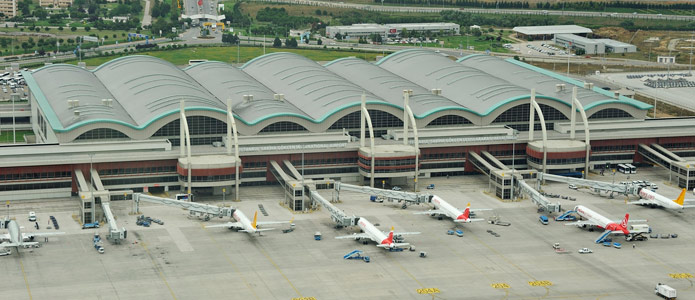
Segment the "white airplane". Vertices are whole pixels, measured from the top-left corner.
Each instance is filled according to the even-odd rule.
[[[363,232],[364,233],[354,233],[353,235],[341,236],[336,237],[336,239],[352,239],[356,240],[365,239],[369,239],[377,243],[377,247],[388,249],[392,249],[397,248],[404,247],[409,245],[409,243],[398,243],[394,242],[394,235],[409,235],[420,234],[420,232],[406,232],[394,233],[394,229],[392,226],[390,231],[387,236],[385,232],[383,232],[378,229],[371,223],[365,218],[359,218],[358,225]]]
[[[20,227],[14,220],[10,220],[7,225],[8,233],[0,235],[0,240],[9,242],[0,243],[0,248],[11,247],[16,247],[19,251],[19,247],[32,246],[38,244],[37,242],[25,242],[25,240],[33,240],[34,237],[51,236],[65,234],[64,232],[43,232],[25,233],[21,233]]]
[[[269,221],[261,222],[257,221],[257,216],[258,212],[256,211],[254,215],[253,221],[250,221],[241,210],[235,209],[232,216],[237,222],[229,222],[224,224],[205,226],[205,228],[226,227],[230,229],[237,229],[242,232],[246,232],[252,235],[257,232],[259,236],[262,231],[274,230],[274,228],[258,228],[258,226],[263,225],[275,224],[292,223],[292,220],[288,221]]]
[[[468,203],[466,208],[463,210],[456,208],[444,200],[434,194],[431,201],[436,209],[422,212],[417,212],[413,214],[428,214],[433,216],[436,215],[444,215],[450,218],[457,223],[469,223],[475,221],[485,221],[481,218],[470,218],[470,214],[479,211],[488,211],[493,209],[470,209],[470,203]]]
[[[629,204],[645,205],[653,207],[660,206],[669,209],[679,209],[690,208],[695,207],[695,205],[684,205],[685,202],[691,202],[695,200],[685,199],[686,189],[683,189],[678,198],[674,200],[669,199],[646,188],[639,189],[640,200],[636,201],[629,202]]]
[[[619,234],[630,235],[627,224],[630,222],[643,222],[646,220],[637,220],[629,221],[629,213],[626,213],[624,219],[620,222],[611,220],[584,206],[578,204],[574,209],[585,221],[574,222],[565,224],[566,225],[572,225],[580,227],[594,226],[606,230],[594,241],[598,243],[602,241],[610,234]]]

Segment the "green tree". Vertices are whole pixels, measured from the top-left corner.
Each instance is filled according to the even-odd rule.
[[[341,40],[343,39],[343,37],[340,33],[336,33],[334,37],[336,38],[334,39]]]
[[[317,45],[322,45],[323,44],[322,39],[319,38],[317,41]]]
[[[78,29],[74,26],[73,26],[69,29],[74,32],[75,31]]]
[[[273,47],[280,48],[278,47],[282,47],[282,43],[280,39],[278,38],[280,37],[275,37],[274,41],[273,42]]]
[[[86,27],[85,25],[84,30],[88,32],[91,30],[91,27],[87,26]]]

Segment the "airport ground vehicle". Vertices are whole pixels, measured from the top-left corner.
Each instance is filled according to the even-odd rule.
[[[30,210],[28,220],[34,222],[36,221],[36,216],[35,212],[31,211]]]
[[[614,242],[613,245],[614,248],[620,249],[622,246],[620,243]]]
[[[581,254],[589,254],[594,252],[591,249],[587,248],[583,248],[578,250],[578,252]]]
[[[82,229],[97,228],[99,228],[99,222],[97,221],[98,222],[90,223],[85,223],[82,227]]]
[[[435,184],[429,184],[427,187],[427,189],[434,189],[435,188]]]
[[[569,189],[577,190],[579,188],[574,184],[570,184],[568,185]]]
[[[542,215],[539,217],[539,221],[544,225],[548,225],[548,217],[544,215]]]
[[[320,232],[316,232],[314,235],[314,239],[317,241],[320,241],[321,239],[321,234]]]
[[[666,299],[676,299],[677,295],[677,293],[676,289],[664,284],[658,283],[656,286],[654,291],[656,295],[658,295]]]
[[[463,231],[461,230],[456,230],[455,232],[458,237],[463,237]]]

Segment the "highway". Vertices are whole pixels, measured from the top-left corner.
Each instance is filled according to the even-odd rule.
[[[537,10],[523,9],[491,9],[469,8],[433,7],[386,6],[348,3],[342,3],[308,0],[252,0],[260,2],[283,3],[314,6],[357,9],[378,12],[422,13],[439,13],[442,11],[460,11],[483,14],[500,14],[523,15],[547,15],[562,16],[585,17],[599,17],[614,18],[637,19],[684,21],[695,21],[695,15],[688,16],[678,15],[645,14],[637,13],[617,13],[578,11]]]

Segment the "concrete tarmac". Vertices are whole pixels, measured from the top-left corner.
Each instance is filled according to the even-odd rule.
[[[197,220],[181,209],[150,204],[141,205],[141,213],[165,221],[164,225],[153,224],[148,228],[135,225],[136,216],[131,214],[132,203],[128,201],[111,202],[119,225],[128,228],[127,241],[119,246],[105,242],[106,254],[98,254],[91,244],[95,231],[105,236],[108,228],[82,230],[72,216],[76,211],[77,198],[60,203],[50,202],[44,206],[36,202],[12,203],[11,214],[27,232],[36,231],[27,218],[28,210],[36,210],[43,231],[56,231],[46,228],[49,215],[55,215],[65,235],[52,238],[39,249],[24,249],[0,259],[4,279],[0,283],[3,299],[297,299],[532,299],[656,299],[653,290],[658,282],[677,288],[680,299],[695,299],[692,276],[695,266],[689,254],[695,249],[692,211],[676,212],[625,204],[624,197],[609,198],[582,188],[574,192],[561,183],[547,183],[543,191],[576,197],[576,201],[557,199],[567,211],[578,204],[586,205],[609,218],[619,220],[628,211],[633,219],[647,219],[655,233],[677,233],[679,238],[657,239],[632,243],[614,235],[613,240],[624,244],[622,249],[593,244],[600,231],[592,232],[552,220],[545,226],[539,222],[537,209],[528,199],[506,203],[489,196],[485,176],[462,176],[446,178],[421,179],[422,186],[434,182],[437,188],[429,191],[462,209],[470,202],[472,208],[491,208],[495,211],[479,212],[478,217],[485,218],[496,214],[513,225],[506,227],[477,222],[456,225],[450,220],[412,213],[429,209],[424,205],[401,208],[399,203],[370,203],[369,195],[341,192],[338,207],[346,212],[367,218],[385,232],[393,225],[396,231],[420,231],[420,235],[406,236],[406,241],[416,246],[416,251],[391,252],[350,240],[338,240],[333,237],[360,231],[355,228],[335,229],[326,209],[295,215],[280,205],[283,195],[280,186],[242,187],[242,202],[232,204],[251,217],[261,203],[270,216],[259,215],[259,221],[295,219],[296,231],[282,234],[287,224],[271,226],[277,229],[256,237],[222,228],[202,228],[206,224],[224,223],[229,219]],[[658,184],[663,195],[675,198],[680,190],[667,186],[668,174],[660,169],[641,168],[630,180],[646,179]],[[372,258],[370,264],[357,260],[343,260],[343,256],[356,248]],[[568,253],[559,255],[550,246],[557,241]],[[448,229],[462,229],[463,237],[445,234]],[[591,175],[590,179],[612,181],[614,176]],[[579,254],[577,250],[584,247],[592,248],[593,254]],[[615,174],[616,182],[628,180],[625,174]],[[315,242],[313,234],[320,230],[324,239]],[[426,258],[419,258],[420,251],[428,252]],[[332,191],[320,191],[329,199]],[[488,230],[498,233],[499,237],[489,234]]]

